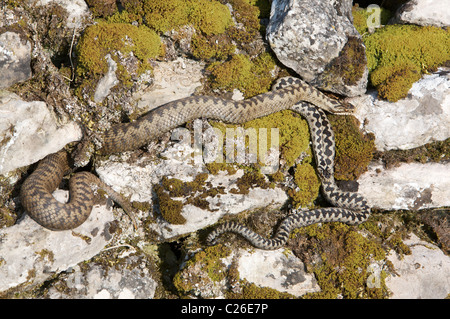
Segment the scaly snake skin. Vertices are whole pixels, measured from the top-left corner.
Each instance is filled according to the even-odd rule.
[[[324,112],[307,103],[298,103],[303,100],[332,113],[347,114],[353,112],[353,106],[342,104],[335,100],[329,98],[314,88],[298,79],[289,78],[279,82],[274,90],[243,101],[233,101],[209,96],[193,96],[171,102],[156,108],[133,122],[114,125],[101,138],[100,154],[109,154],[133,150],[145,145],[162,134],[193,119],[204,118],[219,120],[230,123],[239,124],[286,109],[291,109],[305,116],[308,121],[312,134],[318,172],[321,179],[324,192],[331,203],[342,208],[327,208],[305,212],[294,212],[281,225],[276,236],[272,240],[265,239],[241,225],[234,223],[224,223],[208,236],[209,243],[213,243],[221,233],[229,231],[235,232],[250,240],[253,245],[267,249],[274,249],[284,244],[292,228],[323,221],[340,221],[350,223],[358,223],[364,221],[368,215],[367,203],[359,194],[342,192],[335,185],[333,177],[334,151],[334,137]],[[70,201],[64,205],[53,198],[52,193],[60,183],[64,175],[68,170],[67,154],[63,151],[47,156],[40,162],[37,168],[24,182],[21,189],[22,204],[31,217],[44,227],[54,230],[72,229],[83,223],[89,217],[93,204],[93,186],[104,189],[130,216],[136,228],[135,221],[127,201],[91,173],[81,172],[74,175],[70,181]]]
[[[208,244],[212,245],[216,243],[219,236],[226,232],[232,232],[240,235],[246,239],[255,247],[268,250],[278,249],[285,245],[289,237],[290,232],[296,228],[302,227],[321,222],[341,222],[349,224],[358,224],[363,222],[370,216],[370,209],[365,199],[359,193],[345,192],[340,190],[337,186],[334,179],[334,167],[335,145],[334,134],[324,111],[308,103],[300,102],[289,108],[299,113],[307,120],[310,131],[317,169],[318,174],[322,184],[323,193],[329,202],[338,207],[322,208],[309,211],[293,210],[287,218],[283,220],[272,239],[267,239],[244,226],[233,221],[224,223],[220,225],[208,235],[207,240]],[[284,78],[274,85],[274,90],[298,81],[294,78]]]
[[[70,195],[68,203],[62,203],[58,201],[53,197],[52,193],[60,184],[64,175],[70,171],[68,154],[63,150],[56,153],[49,155],[39,162],[38,166],[34,172],[26,179],[21,188],[21,202],[25,209],[31,217],[41,225],[52,230],[63,230],[72,229],[82,224],[90,215],[94,202],[94,187],[102,188],[114,201],[120,204],[125,211],[130,217],[135,228],[137,227],[134,216],[128,202],[119,194],[103,182],[96,176],[88,172],[79,172],[73,175],[69,181],[69,193]]]

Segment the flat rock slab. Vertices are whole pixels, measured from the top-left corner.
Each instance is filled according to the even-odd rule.
[[[50,231],[39,225],[27,215],[17,224],[0,230],[0,292],[4,292],[19,285],[32,286],[43,282],[55,273],[63,271],[98,254],[110,241],[113,237],[109,224],[115,220],[112,211],[104,206],[94,206],[91,214],[83,225],[72,230],[60,231]]]
[[[9,87],[14,84],[28,79],[31,77],[32,73],[30,65],[31,61],[31,46],[30,42],[21,40],[20,35],[13,32],[7,32],[0,34],[0,72],[1,76],[0,85],[0,89]]]
[[[320,287],[318,285],[314,275],[306,272],[303,262],[298,258],[291,254],[286,254],[282,248],[274,251],[269,251],[256,249],[252,251],[239,250],[239,254],[238,263],[239,263],[238,270],[241,279],[245,279],[250,282],[263,287],[268,287],[297,296],[300,296],[309,293],[320,291]]]
[[[436,207],[450,206],[450,172],[450,163],[428,163],[424,164],[414,163],[408,163],[391,169],[385,170],[381,164],[377,165],[370,165],[368,171],[361,176],[358,180],[359,186],[359,191],[368,201],[370,206],[388,210],[401,209],[410,209],[415,210]]]
[[[450,137],[450,73],[448,68],[441,68],[438,72],[424,76],[419,81],[415,82],[409,92],[407,97],[396,102],[390,102],[378,99],[375,91],[358,97],[348,99],[357,109],[355,115],[361,123],[365,123],[363,129],[375,135],[375,145],[378,150],[383,151],[399,149],[404,150],[414,148],[435,141],[441,141]]]
[[[410,239],[403,242],[411,248],[411,254],[400,257],[392,252],[388,258],[392,263],[398,276],[391,276],[386,279],[386,284],[393,294],[391,299],[442,299],[447,297],[450,292],[450,257],[446,255],[436,246],[426,242],[422,241],[416,236],[412,234]]]
[[[4,174],[17,168],[32,164],[43,158],[47,155],[58,151],[64,147],[68,143],[80,140],[82,137],[82,132],[79,126],[74,122],[70,122],[61,126],[53,115],[49,110],[46,103],[37,101],[29,102],[23,101],[16,95],[9,92],[0,90],[0,142],[0,174]]]

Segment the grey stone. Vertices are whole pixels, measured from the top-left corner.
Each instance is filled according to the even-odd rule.
[[[1,115],[0,120],[0,174],[5,174],[14,169],[32,164],[43,158],[47,155],[58,151],[64,147],[67,143],[80,140],[82,136],[81,128],[74,122],[69,122],[62,125],[57,122],[55,117],[49,110],[44,102],[35,101],[31,102],[27,102],[20,99],[17,95],[4,91],[0,91],[0,111]]]
[[[19,286],[31,287],[42,283],[54,274],[68,269],[83,261],[87,260],[98,254],[113,238],[109,225],[115,220],[112,211],[104,206],[94,206],[90,216],[82,225],[72,230],[60,231],[49,231],[38,224],[27,215],[18,223],[10,227],[0,229],[0,292],[4,292]],[[58,190],[55,195],[58,196]]]
[[[112,267],[105,269],[105,266],[92,263],[85,265],[82,270],[77,264],[64,278],[59,279],[69,288],[62,291],[52,287],[49,289],[47,297],[51,299],[71,298],[84,299],[148,299],[154,297],[157,284],[146,267],[145,261],[141,260],[139,256],[130,256],[122,259],[120,263]]]
[[[14,84],[31,78],[32,73],[30,65],[31,59],[31,45],[29,41],[25,41],[21,39],[19,34],[10,31],[0,34],[0,72],[1,76],[0,83],[0,89],[9,87]]]
[[[447,163],[427,163],[423,164],[415,163],[406,163],[396,167],[385,170],[381,164],[372,163],[369,167],[368,171],[358,178],[359,187],[358,191],[366,198],[370,206],[388,210],[404,209],[415,210],[428,208],[450,206],[450,179],[443,176],[450,176],[450,165]]]
[[[110,94],[110,90],[119,82],[116,75],[117,67],[117,63],[112,59],[110,54],[108,54],[104,57],[108,64],[108,70],[106,74],[100,79],[97,85],[96,90],[94,94],[94,100],[97,104],[101,102]]]
[[[435,73],[423,76],[421,80],[415,82],[409,92],[407,97],[396,102],[390,102],[378,99],[374,90],[363,96],[348,99],[356,108],[355,115],[361,123],[365,123],[362,129],[375,135],[375,144],[377,149],[381,151],[396,149],[404,150],[414,148],[435,141],[441,141],[450,137],[450,75],[448,68],[441,68]]]
[[[415,24],[423,26],[434,26],[441,27],[450,26],[450,13],[448,0],[435,0],[431,1],[427,0],[411,0],[399,8],[396,13],[395,18],[395,23],[402,23]]]
[[[395,252],[391,252],[387,259],[391,261],[396,273],[385,279],[386,285],[392,293],[391,299],[443,299],[447,297],[450,291],[450,282],[449,278],[450,270],[450,257],[444,254],[437,246],[421,240],[412,233],[409,239],[403,241],[411,250],[411,255],[398,256]]]
[[[333,85],[328,84],[330,80],[326,75],[347,42],[349,37],[360,38],[360,36],[352,24],[351,19],[351,1],[344,0],[332,2],[321,0],[306,1],[302,0],[273,0],[269,24],[266,35],[272,49],[280,61],[286,66],[291,68],[305,80],[321,88],[344,95],[354,96],[365,92],[367,83],[367,74],[366,70],[355,83],[347,84],[343,81],[339,82],[334,79]],[[363,65],[365,64],[365,51],[361,50]]]

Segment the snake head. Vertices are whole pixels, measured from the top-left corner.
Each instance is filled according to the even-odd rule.
[[[346,101],[341,101],[336,105],[334,106],[332,112],[333,114],[342,115],[350,115],[354,113],[356,109],[356,107],[350,103]]]

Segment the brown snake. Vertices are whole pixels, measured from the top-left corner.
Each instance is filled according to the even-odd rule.
[[[101,138],[102,146],[99,150],[101,154],[109,154],[133,150],[148,144],[151,140],[172,129],[194,119],[203,118],[221,120],[225,122],[238,124],[283,110],[290,109],[296,110],[295,105],[301,101],[308,102],[330,112],[340,114],[347,114],[353,112],[353,105],[344,105],[324,95],[316,89],[298,79],[290,80],[289,85],[242,101],[234,101],[208,96],[192,96],[164,104],[149,112],[133,122],[113,125]],[[93,204],[93,183],[105,190],[132,218],[136,227],[129,205],[123,198],[93,174],[86,172],[77,173],[70,179],[70,201],[66,204],[60,203],[53,198],[52,193],[60,183],[63,176],[69,170],[67,154],[63,151],[48,156],[40,162],[37,168],[24,182],[21,189],[21,197],[23,206],[30,216],[44,227],[54,230],[71,229],[78,226],[84,222],[90,214]]]

